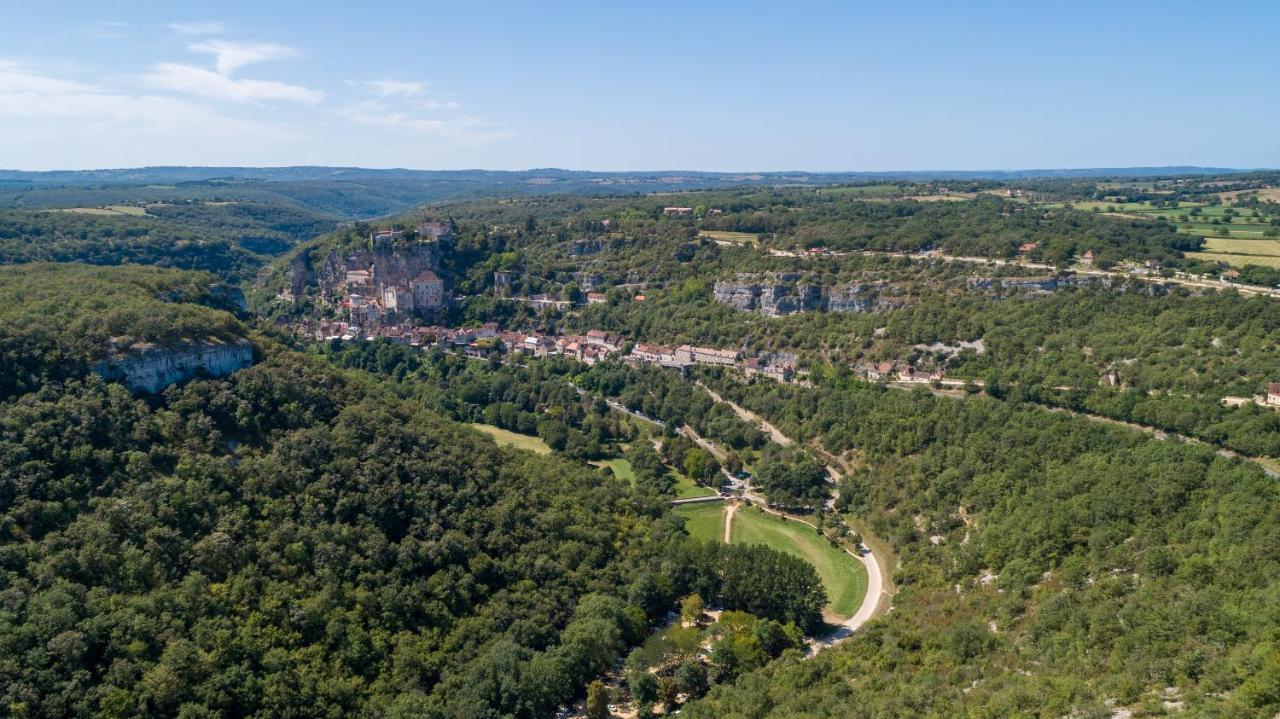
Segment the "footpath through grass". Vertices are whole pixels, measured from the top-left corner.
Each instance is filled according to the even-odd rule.
[[[732,543],[763,544],[777,550],[806,560],[815,568],[828,594],[830,612],[842,618],[851,617],[857,612],[867,588],[866,571],[861,562],[838,547],[833,546],[812,527],[797,521],[786,520],[752,507],[741,507],[735,513],[731,528]],[[721,516],[720,533],[724,529]]]

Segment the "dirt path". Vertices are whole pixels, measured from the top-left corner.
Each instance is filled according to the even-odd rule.
[[[773,425],[758,415],[730,401],[723,398],[717,393],[699,382],[698,384],[715,402],[727,405],[743,420],[760,426],[762,430],[766,432],[774,442],[786,446],[793,445],[794,441],[785,435]]]
[[[731,524],[737,509],[737,503],[729,503],[725,510],[724,533],[723,541],[726,545],[731,543]]]

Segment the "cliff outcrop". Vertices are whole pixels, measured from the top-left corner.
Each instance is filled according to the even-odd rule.
[[[799,274],[775,274],[764,276],[740,275],[733,280],[717,281],[712,291],[716,300],[742,311],[755,312],[769,316],[781,316],[810,311],[857,312],[873,312],[900,306],[898,302],[881,297],[886,288],[878,284],[851,283],[828,288],[802,282]]]
[[[222,377],[253,365],[253,349],[248,340],[242,339],[234,342],[217,342],[211,341],[189,342],[167,346],[152,344],[139,344],[122,351],[118,351],[94,366],[94,371],[108,380],[122,381],[132,392],[154,394],[173,384],[201,376]]]

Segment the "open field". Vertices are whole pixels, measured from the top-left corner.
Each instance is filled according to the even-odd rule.
[[[474,423],[469,426],[492,436],[498,444],[535,452],[541,454],[547,454],[551,453],[551,448],[540,438],[517,433],[490,425],[478,423]]]
[[[848,187],[837,187],[823,188],[818,191],[822,194],[829,194],[855,196],[880,197],[897,195],[901,193],[901,189],[897,185],[887,184],[881,185],[856,186]]]
[[[1266,237],[1266,231],[1272,229],[1269,225],[1231,224],[1223,224],[1219,225],[1195,223],[1179,224],[1179,231],[1208,236],[1224,237],[1228,236],[1261,239]]]
[[[1204,252],[1187,252],[1188,257],[1209,261],[1222,262],[1235,266],[1242,266],[1252,264],[1280,268],[1280,256],[1252,255]]]
[[[867,588],[866,570],[860,562],[838,547],[834,547],[811,527],[796,521],[787,521],[752,507],[743,507],[735,513],[731,529],[732,543],[763,544],[779,551],[804,559],[814,566],[827,591],[830,611],[842,618],[848,618],[857,612]]]
[[[715,490],[698,485],[682,473],[672,471],[671,473],[675,481],[674,485],[677,498],[689,498],[706,496],[710,496],[716,493]]]
[[[621,458],[595,461],[589,463],[595,466],[610,468],[615,477],[626,481],[630,484],[634,486],[635,480],[635,474],[628,460]]]
[[[1263,188],[1265,189],[1251,190],[1229,191],[1218,193],[1218,196],[1225,200],[1230,200],[1234,201],[1239,195],[1255,195],[1261,201],[1267,201],[1280,202],[1280,188]]]
[[[1265,256],[1280,256],[1280,240],[1271,240],[1227,239],[1214,238],[1205,240],[1205,248],[1207,252]]]
[[[735,244],[755,244],[758,240],[758,236],[753,233],[712,230],[704,230],[699,233],[699,237],[704,237],[719,242],[727,242]]]
[[[145,208],[137,206],[123,205],[113,205],[109,206],[93,208],[89,207],[69,208],[49,210],[55,212],[59,212],[90,215],[113,216],[125,215],[132,216],[143,216],[147,215]]]
[[[701,541],[721,541],[723,537],[725,504],[718,502],[713,503],[709,502],[677,506],[673,511],[678,515],[685,518],[687,530],[692,537]]]

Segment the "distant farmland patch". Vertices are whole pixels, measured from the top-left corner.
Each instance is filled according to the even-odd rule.
[[[1188,257],[1209,261],[1226,263],[1235,266],[1243,266],[1251,264],[1280,268],[1280,256],[1234,254],[1205,252],[1188,252]]]
[[[125,205],[111,205],[109,206],[93,208],[87,207],[55,209],[49,211],[79,214],[106,216],[117,216],[121,215],[134,216],[144,216],[148,214],[145,208],[137,206]]]
[[[704,230],[700,232],[699,236],[721,243],[740,244],[755,244],[758,240],[758,236],[753,233],[712,230]]]
[[[1280,256],[1280,241],[1274,240],[1252,240],[1246,239],[1240,240],[1232,239],[1213,238],[1205,240],[1205,249],[1212,253],[1223,253],[1262,256]]]
[[[881,197],[897,195],[901,194],[902,190],[896,185],[870,185],[866,186],[838,187],[823,188],[819,192],[823,194],[848,195],[852,196]]]

